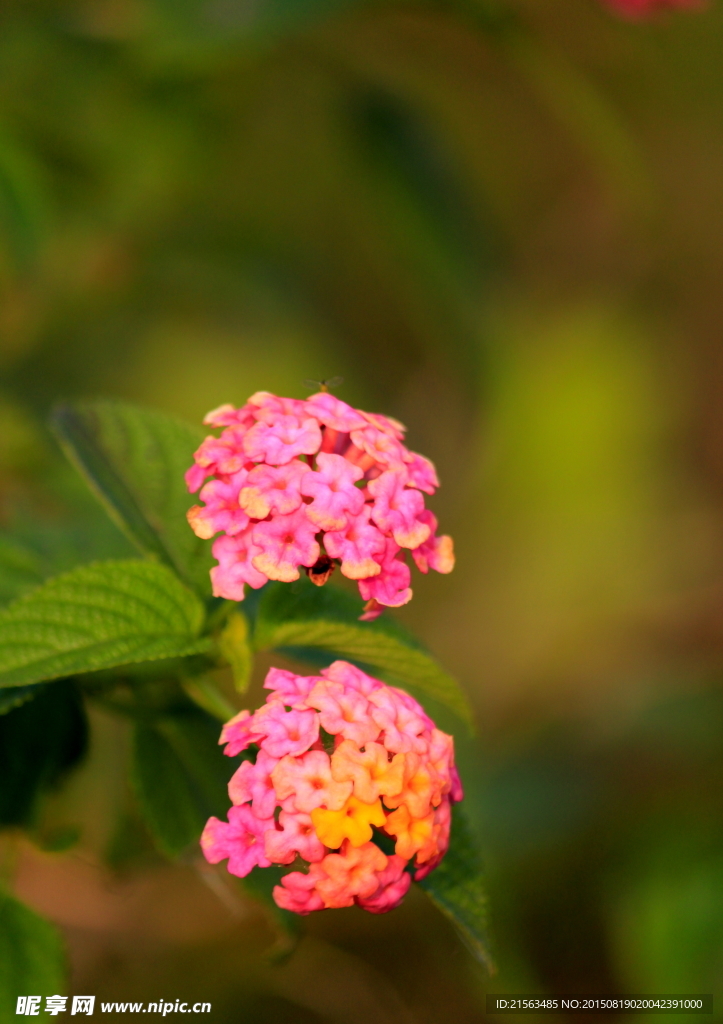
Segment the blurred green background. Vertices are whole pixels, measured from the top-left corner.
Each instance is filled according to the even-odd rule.
[[[117,1000],[211,999],[214,1022],[481,1022],[484,992],[722,992],[723,968],[723,290],[723,11],[718,5],[635,24],[621,21],[592,0],[9,0],[0,13],[0,507],[6,530],[27,542],[27,559],[6,556],[28,586],[47,572],[124,546],[80,492],[43,425],[57,398],[116,395],[199,421],[207,409],[263,389],[303,397],[303,379],[344,375],[340,398],[406,421],[410,446],[435,460],[444,485],[432,505],[459,552],[453,576],[416,579],[415,598],[400,615],[463,682],[478,712],[478,737],[458,738],[469,807],[486,860],[497,977],[489,981],[420,892],[387,918],[350,910],[312,916],[298,952],[281,965],[268,963],[274,933],[253,905],[224,903],[190,866],[165,867],[134,845],[121,769],[128,752],[124,725],[96,712],[89,760],[47,810],[47,822],[79,825],[81,842],[65,854],[22,848],[16,882],[19,895],[63,926],[73,958],[73,990]]]

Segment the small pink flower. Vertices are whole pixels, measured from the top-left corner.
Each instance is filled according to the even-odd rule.
[[[259,820],[248,805],[230,807],[228,814],[228,824],[215,817],[210,818],[201,836],[201,847],[207,862],[214,864],[228,858],[228,871],[239,877],[246,877],[255,866],[268,867],[272,863],[266,856],[264,848],[264,832],[276,827],[273,818]]]
[[[419,521],[428,524],[430,528],[430,535],[420,546],[412,550],[412,556],[419,570],[426,574],[431,568],[438,572],[445,574],[451,572],[454,567],[455,559],[452,538],[445,535],[438,538],[435,534],[437,523],[436,517],[428,510],[424,510],[419,517]]]
[[[428,538],[431,532],[429,524],[419,518],[424,511],[424,500],[420,492],[415,489],[404,487],[403,475],[387,470],[369,483],[369,492],[375,499],[372,514],[373,522],[385,532],[390,532],[398,546],[406,548],[416,548]]]
[[[392,692],[397,700],[401,702],[407,710],[420,718],[424,724],[425,730],[433,730],[436,728],[434,723],[425,712],[421,705],[407,692],[399,688],[390,686],[389,688]]]
[[[210,572],[214,596],[236,601],[244,600],[244,585],[248,584],[254,589],[258,589],[268,582],[268,577],[254,566],[252,559],[257,554],[261,554],[262,549],[253,543],[253,526],[249,526],[245,532],[232,536],[223,535],[214,541],[212,551],[219,564],[213,567]]]
[[[412,590],[409,585],[411,578],[409,567],[396,556],[399,551],[397,544],[392,540],[387,540],[385,552],[381,564],[381,572],[377,576],[359,580],[358,584],[362,598],[366,601],[376,600],[380,605],[388,607],[399,607],[409,602],[412,596]]]
[[[186,472],[184,476],[185,482],[189,493],[193,494],[200,488],[206,478],[212,472],[212,470],[194,463]]]
[[[364,506],[364,497],[362,492],[355,486],[355,482],[361,479],[363,472],[358,466],[353,465],[341,456],[321,452],[317,457],[317,471],[307,473],[301,481],[300,488],[302,494],[314,499],[306,508],[307,517],[319,528],[327,531],[344,529],[350,517],[357,516]]]
[[[363,429],[366,425],[366,420],[362,414],[346,403],[327,392],[320,392],[311,396],[305,403],[306,414],[315,417],[319,422],[336,431],[346,433],[356,429]]]
[[[244,453],[243,445],[244,429],[239,427],[231,427],[224,430],[219,438],[212,436],[206,437],[193,457],[197,465],[207,468],[209,473],[219,473],[225,475],[229,475],[237,472],[245,466],[247,459]]]
[[[371,716],[380,730],[384,732],[384,747],[395,753],[406,753],[411,751],[425,753],[427,745],[423,735],[427,727],[424,712],[409,706],[400,696],[396,688],[387,686],[369,695]]]
[[[394,418],[375,413],[361,412],[361,414],[367,422],[379,430],[401,441],[403,440],[407,429],[404,425]]]
[[[341,684],[321,679],[314,687],[308,699],[308,704],[321,712],[319,716],[322,727],[331,735],[340,735],[345,739],[349,739],[361,746],[377,738],[379,730],[371,714],[367,698],[357,691],[347,689]]]
[[[276,422],[282,417],[294,416],[298,419],[306,419],[308,414],[305,413],[305,403],[301,400],[277,396],[265,391],[258,391],[248,399],[247,407],[252,409],[257,420],[270,424]]]
[[[428,494],[432,495],[439,486],[439,482],[435,468],[432,462],[424,457],[414,452],[409,452],[405,458],[408,480],[411,485]]]
[[[287,755],[298,756],[308,750],[316,741],[319,735],[319,716],[312,710],[296,710],[286,711],[283,705],[276,700],[262,706],[253,716],[253,728],[264,736],[262,744],[264,750],[274,758],[281,758]]]
[[[351,663],[341,660],[337,660],[327,667],[321,670],[321,676],[340,684],[348,689],[355,690],[368,697],[371,693],[384,687],[384,684],[370,676]],[[314,682],[319,681],[315,678]]]
[[[298,710],[303,710],[306,706],[305,702],[311,690],[317,681],[318,677],[309,677],[299,676],[289,671],[272,667],[267,674],[264,684],[264,688],[274,691],[274,697],[278,698],[282,703]]]
[[[352,791],[352,783],[335,780],[332,776],[329,756],[325,751],[311,750],[302,756],[282,758],[271,774],[278,800],[286,800],[293,797],[293,803],[296,810],[307,813],[319,807],[325,807],[330,810],[341,810]]]
[[[303,915],[324,909],[324,901],[316,891],[315,886],[318,875],[313,866],[308,874],[300,872],[292,872],[281,878],[281,885],[273,887],[273,899],[279,907]]]
[[[238,805],[251,801],[252,810],[257,817],[262,819],[272,817],[277,804],[277,799],[271,776],[272,771],[278,762],[277,758],[271,756],[262,748],[257,755],[255,764],[250,761],[244,761],[231,778],[228,788],[229,796],[233,804]]]
[[[253,744],[257,743],[263,738],[264,733],[254,729],[252,714],[247,710],[243,710],[223,725],[219,745],[227,744],[224,753],[228,756],[236,756]]]
[[[404,461],[405,449],[401,443],[391,434],[371,425],[366,425],[363,429],[352,431],[350,436],[353,444],[371,458],[373,462],[388,470],[401,471],[403,475],[407,475]]]
[[[271,513],[287,515],[299,508],[302,503],[300,487],[303,477],[311,471],[309,465],[297,459],[293,459],[285,465],[276,467],[262,464],[251,470],[240,494],[240,505],[251,518],[264,519]]]
[[[264,462],[270,465],[284,465],[299,455],[317,453],[321,444],[321,433],[317,420],[310,418],[300,421],[296,416],[280,416],[272,423],[258,422],[244,435],[243,446],[246,456],[253,461]]]
[[[201,490],[200,499],[206,503],[205,507],[193,506],[187,514],[188,521],[197,537],[208,539],[218,532],[223,531],[232,536],[244,530],[249,522],[249,516],[239,506],[239,495],[248,473],[243,469],[227,478],[210,480]]]
[[[403,858],[395,854],[388,857],[388,865],[382,870],[377,872],[379,887],[374,893],[367,897],[357,897],[356,901],[359,906],[372,913],[386,913],[400,905],[411,884],[411,875],[404,870],[407,863]]]
[[[282,810],[279,816],[281,830],[267,831],[264,836],[266,856],[274,863],[285,864],[292,863],[297,854],[310,863],[321,861],[326,851],[318,837],[309,814],[297,811],[293,812]]]
[[[289,515],[279,515],[268,521],[264,521],[255,525],[252,534],[254,543],[261,551],[252,558],[254,567],[271,579],[290,582],[299,578],[298,565],[312,567],[319,557],[320,547],[315,538],[316,527],[307,519],[304,505]]]
[[[226,403],[209,412],[204,418],[203,423],[208,426],[215,427],[237,426],[247,429],[252,426],[255,420],[248,405],[238,409],[229,403]]]
[[[346,577],[359,580],[379,575],[381,571],[381,559],[385,551],[385,538],[381,531],[370,523],[371,508],[364,504],[359,514],[349,518],[347,525],[342,529],[329,531],[324,538],[326,551],[330,556],[341,559],[341,571]]]

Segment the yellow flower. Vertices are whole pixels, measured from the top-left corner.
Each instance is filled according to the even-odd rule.
[[[324,845],[334,850],[340,847],[344,839],[348,839],[353,847],[358,847],[370,841],[372,837],[372,825],[383,826],[386,819],[379,798],[372,804],[363,802],[351,795],[342,809],[335,811],[319,808],[312,810],[311,814],[312,822],[319,838]]]

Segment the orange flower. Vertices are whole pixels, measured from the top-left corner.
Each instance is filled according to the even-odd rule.
[[[379,883],[377,872],[385,870],[388,862],[387,856],[373,843],[368,842],[356,847],[350,841],[345,843],[340,853],[328,854],[320,864],[314,866],[313,870],[317,876],[316,891],[322,898],[326,907],[333,908],[352,906],[355,896],[368,897],[378,889]]]
[[[373,803],[381,796],[385,797],[398,795],[402,791],[404,774],[405,754],[395,754],[390,762],[388,753],[383,745],[375,742],[368,742],[362,752],[352,741],[344,740],[331,757],[331,774],[337,782],[354,782],[354,796],[367,803]]]
[[[379,799],[370,804],[351,796],[340,810],[333,811],[322,808],[317,808],[311,811],[312,822],[319,838],[324,845],[332,849],[338,849],[346,838],[353,847],[361,847],[372,839],[372,825],[384,826],[386,818]]]
[[[428,859],[434,852],[434,818],[434,811],[421,818],[413,817],[406,806],[401,806],[387,817],[385,831],[397,837],[395,849],[396,854],[406,859],[410,859],[418,852],[427,855],[424,859]]]
[[[441,787],[438,780],[436,771],[428,761],[414,752],[410,752],[405,755],[404,774],[404,784],[402,789],[398,794],[385,796],[385,804],[391,808],[396,808],[403,804],[414,818],[424,818],[430,811],[432,802],[440,803],[441,795]]]

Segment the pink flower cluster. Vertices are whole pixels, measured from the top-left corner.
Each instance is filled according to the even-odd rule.
[[[420,571],[450,572],[455,564],[451,537],[436,535],[437,520],[425,506],[422,492],[432,495],[439,484],[432,462],[406,448],[402,442],[405,427],[390,418],[358,411],[324,390],[304,401],[257,392],[238,410],[228,403],[209,413],[204,423],[223,430],[219,437],[208,436],[197,451],[185,479],[191,494],[200,489],[202,504],[189,509],[188,520],[197,536],[209,539],[219,533],[212,550],[219,564],[211,570],[214,595],[237,601],[243,600],[245,584],[258,589],[269,580],[292,581],[299,578],[299,566],[304,567],[311,579],[321,586],[338,563],[344,575],[357,581],[366,606],[363,618],[375,618],[385,606],[398,607],[412,599],[410,570],[403,557],[408,549]]]
[[[655,14],[659,11],[690,8],[701,8],[706,0],[604,0],[607,6],[623,16],[633,19],[643,19]]]
[[[230,809],[227,823],[213,817],[208,821],[200,841],[205,857],[212,864],[228,858],[228,871],[243,878],[256,866],[295,865],[273,890],[277,905],[303,915],[315,910],[358,905],[375,914],[389,911],[400,903],[414,878],[420,880],[438,865],[448,848],[452,804],[464,795],[455,765],[453,738],[439,730],[412,696],[371,677],[347,662],[336,661],[318,676],[305,677],[272,667],[263,685],[272,692],[257,712],[242,711],[224,726],[220,741],[230,757],[255,747],[255,758],[244,760],[229,782]],[[386,854],[374,840],[384,833],[394,844],[394,854]]]

